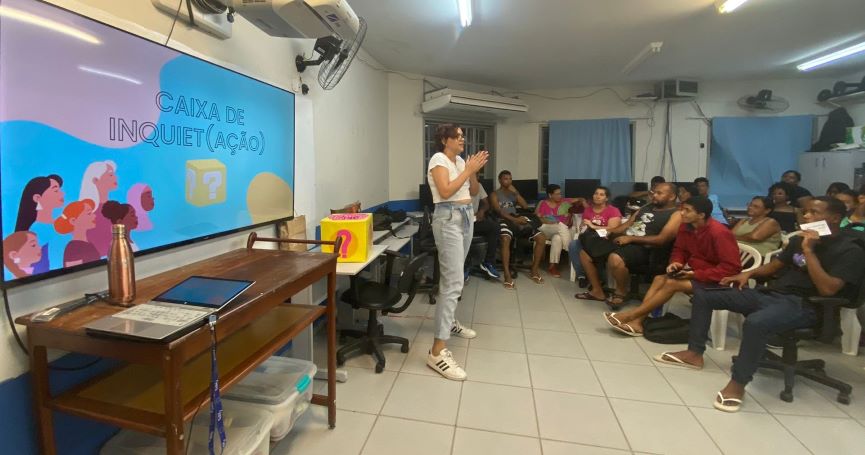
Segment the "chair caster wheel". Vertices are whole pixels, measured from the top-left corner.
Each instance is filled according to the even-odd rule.
[[[845,405],[849,405],[851,401],[849,395],[843,394],[839,394],[837,398],[838,402]]]
[[[409,351],[409,347],[408,345],[405,345],[401,346],[401,352],[404,353],[408,353]]]
[[[780,399],[788,403],[793,402],[793,392],[783,391],[780,394]]]
[[[436,303],[436,298],[432,296],[430,296],[429,299],[429,304],[431,305],[435,305]]]
[[[384,370],[384,366],[383,365],[379,365],[377,364],[375,368],[375,371],[377,374],[382,372]]]

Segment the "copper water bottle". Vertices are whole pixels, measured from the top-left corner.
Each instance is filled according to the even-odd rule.
[[[108,255],[107,268],[108,272],[109,294],[108,300],[112,303],[128,307],[135,297],[135,280],[133,254],[131,246],[127,238],[125,225],[115,223],[112,227],[112,239]]]

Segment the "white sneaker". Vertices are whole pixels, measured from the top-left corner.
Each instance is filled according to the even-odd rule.
[[[446,348],[441,350],[439,356],[435,356],[429,351],[427,363],[429,367],[433,369],[446,378],[452,380],[461,381],[466,380],[467,375],[464,369],[458,365],[451,352]]]
[[[460,337],[468,339],[476,338],[477,334],[473,329],[462,326],[456,319],[451,329],[451,334]]]

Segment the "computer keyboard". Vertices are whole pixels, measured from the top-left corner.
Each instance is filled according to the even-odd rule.
[[[200,310],[150,304],[144,303],[115,314],[114,317],[144,322],[180,327],[187,325],[197,320],[205,318],[209,312]]]

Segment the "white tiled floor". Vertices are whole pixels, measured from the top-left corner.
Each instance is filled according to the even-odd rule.
[[[337,428],[328,430],[325,408],[312,405],[288,437],[273,447],[272,454],[333,455],[467,455],[471,454],[520,455],[727,454],[865,454],[865,358],[842,356],[834,346],[805,345],[800,356],[826,358],[827,370],[854,385],[853,402],[848,406],[837,404],[834,391],[800,378],[794,390],[795,402],[786,404],[777,397],[783,382],[778,373],[760,371],[749,388],[743,409],[739,414],[725,414],[712,408],[713,395],[728,381],[732,354],[736,354],[738,340],[729,337],[727,351],[708,350],[704,371],[694,371],[660,365],[650,359],[660,352],[683,348],[615,335],[605,326],[601,314],[606,309],[601,303],[574,300],[575,284],[545,276],[547,284],[538,286],[520,277],[516,292],[503,290],[501,284],[473,278],[467,286],[457,314],[462,323],[477,330],[479,337],[473,340],[453,339],[449,345],[457,360],[466,367],[470,379],[463,383],[444,380],[424,364],[432,341],[434,308],[421,295],[405,314],[384,318],[385,332],[412,339],[410,353],[400,354],[398,347],[388,347],[386,371],[376,375],[369,355],[347,361],[348,382],[337,384]],[[325,383],[316,381],[316,392],[323,393]]]

